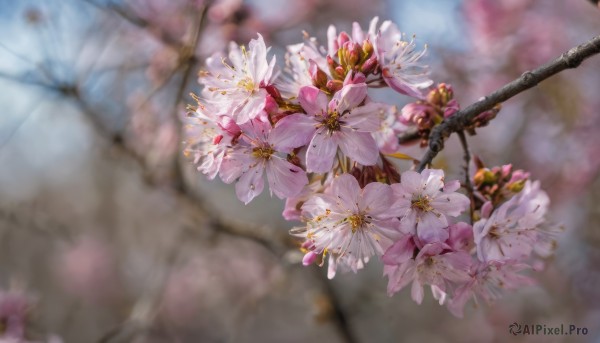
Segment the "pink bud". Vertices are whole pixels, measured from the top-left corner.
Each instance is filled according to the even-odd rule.
[[[503,165],[501,168],[501,174],[502,178],[506,178],[507,177],[511,174],[512,170],[512,164],[506,164],[508,165]]]
[[[378,61],[377,60],[376,55],[372,55],[371,57],[366,60],[363,64],[361,68],[361,72],[365,73],[363,74],[368,74],[374,72],[378,65]]]
[[[491,201],[486,201],[481,208],[481,214],[482,218],[489,218],[493,209],[493,206]]]
[[[309,61],[310,64],[309,67],[309,73],[313,82],[313,85],[319,88],[325,87],[327,83],[328,79],[326,73],[319,68],[316,63],[312,60]]]
[[[270,95],[276,99],[280,99],[281,97],[281,95],[278,89],[273,85],[268,85],[263,87],[269,94]]]
[[[341,32],[339,35],[337,41],[339,47],[343,46],[346,42],[350,41],[350,38],[346,32]]]
[[[509,183],[512,183],[521,181],[529,179],[530,173],[526,172],[522,170],[517,170],[513,172],[510,180]]]
[[[343,86],[343,82],[339,80],[329,80],[327,83],[326,88],[332,93],[334,93],[340,90]]]
[[[302,262],[303,265],[306,266],[313,264],[316,260],[318,255],[312,251],[310,251],[304,255]]]
[[[278,113],[279,111],[279,107],[277,103],[273,97],[269,95],[268,94],[265,100],[265,111],[270,115],[274,115]]]
[[[449,101],[444,109],[444,118],[447,118],[453,115],[460,110],[460,106],[457,100],[455,99],[453,99]]]
[[[350,50],[348,61],[348,64],[353,67],[359,62],[360,58],[360,54],[358,51],[354,50]]]
[[[366,82],[366,78],[364,74],[363,74],[359,72],[357,73],[348,73],[343,83],[344,86],[351,84],[358,84]]]

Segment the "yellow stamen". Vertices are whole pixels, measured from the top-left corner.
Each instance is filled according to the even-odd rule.
[[[426,212],[433,211],[433,207],[430,205],[430,201],[429,197],[425,196],[419,196],[411,201],[411,205],[412,207],[420,210]]]
[[[258,147],[253,149],[252,154],[255,158],[262,158],[268,160],[274,152],[274,150],[270,147]]]

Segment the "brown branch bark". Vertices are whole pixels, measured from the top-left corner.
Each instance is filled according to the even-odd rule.
[[[179,105],[183,98],[184,92],[189,81],[196,64],[195,52],[200,44],[203,31],[206,24],[206,16],[209,6],[204,5],[200,13],[193,36],[191,39],[191,43],[183,49],[180,58],[184,62],[182,79],[176,92],[172,115],[175,122],[179,123],[178,111]],[[177,154],[174,158],[173,164],[175,188],[185,192],[185,184],[181,168],[179,154]],[[178,126],[178,137],[181,142],[182,131],[180,123]]]
[[[428,165],[432,162],[433,158],[444,148],[444,140],[452,134],[463,130],[469,125],[476,116],[485,111],[492,109],[495,105],[503,102],[526,90],[535,86],[544,80],[554,75],[567,69],[572,69],[577,67],[586,59],[596,54],[600,53],[600,34],[587,42],[571,49],[552,61],[532,71],[528,71],[524,73],[518,78],[507,84],[478,101],[458,112],[432,129],[430,136],[428,149],[422,158],[417,169],[420,173]]]
[[[464,165],[465,178],[464,187],[466,188],[470,201],[470,224],[473,224],[474,208],[475,203],[474,202],[474,193],[473,186],[470,179],[469,170],[469,166],[471,157],[467,140],[466,136],[464,131],[458,131],[457,135],[458,134],[464,154],[465,167]]]

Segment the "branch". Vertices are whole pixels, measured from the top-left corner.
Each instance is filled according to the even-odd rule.
[[[469,196],[470,202],[470,224],[473,224],[474,206],[474,193],[473,186],[470,179],[469,172],[469,166],[471,158],[470,154],[467,140],[464,131],[458,131],[458,135],[464,152],[464,157],[465,165],[464,169],[465,175],[465,182],[464,186],[466,189]]]
[[[99,4],[92,0],[83,0],[86,2],[100,9],[114,13],[119,17],[142,30],[148,32],[164,44],[176,50],[181,50],[184,46],[179,40],[170,35],[161,28],[156,26],[150,21],[138,15],[133,11],[124,5],[122,6],[110,3],[103,6],[104,5]],[[197,57],[193,56],[190,58],[194,59]]]
[[[346,312],[341,305],[336,291],[330,280],[326,279],[321,270],[316,270],[320,275],[317,276],[322,283],[323,288],[325,294],[324,295],[328,301],[331,307],[330,310],[331,319],[338,332],[346,343],[357,343],[358,339],[353,332]]]
[[[200,44],[203,31],[206,24],[205,18],[208,11],[209,6],[205,5],[201,10],[194,33],[191,39],[191,43],[184,48],[179,59],[184,63],[183,70],[183,76],[176,93],[173,107],[172,116],[175,122],[179,123],[178,111],[179,103],[182,101],[184,92],[194,69],[196,63],[195,52]],[[175,188],[184,189],[185,185],[180,164],[179,153],[174,158],[174,170]],[[182,126],[178,124],[178,137],[182,138]]]
[[[432,129],[430,136],[429,147],[422,159],[417,169],[420,173],[444,147],[444,139],[448,138],[452,133],[461,131],[467,127],[477,115],[485,111],[492,109],[495,105],[503,102],[528,89],[532,88],[542,81],[564,70],[576,68],[586,59],[596,54],[600,53],[600,36],[597,36],[588,42],[573,48],[563,54],[558,58],[532,71],[528,71],[524,73],[518,78],[500,88],[445,120],[440,124]]]

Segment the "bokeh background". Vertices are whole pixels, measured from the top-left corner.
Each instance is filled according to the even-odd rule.
[[[545,261],[546,269],[535,275],[540,285],[509,294],[493,306],[469,306],[464,319],[455,318],[428,296],[422,306],[413,303],[407,289],[389,299],[381,263],[374,261],[358,274],[342,274],[329,282],[320,268],[300,266],[301,255],[286,231],[294,225],[281,219],[283,203],[265,193],[246,207],[236,199],[232,186],[207,181],[181,154],[180,120],[191,93],[200,91],[195,78],[206,56],[225,48],[229,40],[245,43],[260,31],[282,64],[286,44],[301,42],[303,29],[325,44],[325,31],[330,23],[347,32],[353,20],[366,27],[373,16],[394,20],[405,33],[416,34],[420,44],[427,43],[433,80],[452,84],[463,107],[508,81],[600,33],[600,9],[586,1],[480,0],[387,0],[268,0],[0,0],[0,289],[27,294],[26,329],[28,337],[41,341],[54,334],[65,342],[463,342],[600,342],[600,93],[600,55],[575,70],[565,72],[508,101],[496,120],[469,139],[472,152],[491,166],[511,163],[540,180],[552,199],[551,222],[565,226],[554,258]],[[585,326],[590,331],[586,337],[510,336],[508,326],[512,323]],[[434,165],[445,168],[450,178],[463,178],[462,153],[456,137],[452,137]],[[401,106],[410,99],[383,91],[376,97]],[[406,151],[420,157],[418,147]]]

